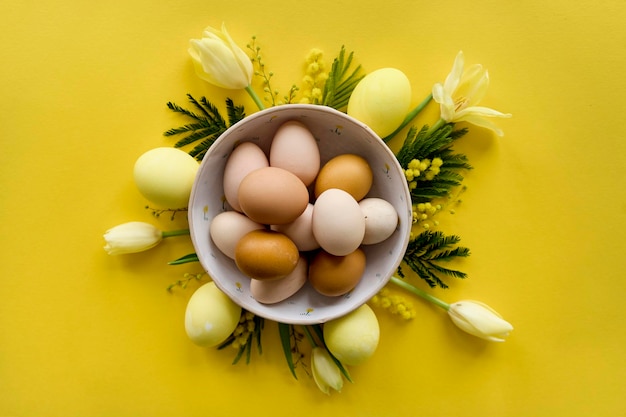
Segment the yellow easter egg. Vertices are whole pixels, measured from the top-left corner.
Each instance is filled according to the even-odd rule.
[[[401,124],[408,112],[411,101],[411,88],[410,81],[402,71],[394,68],[382,68],[366,75],[356,86],[349,100],[347,111],[349,115],[366,124],[379,136],[383,138],[396,130]]]
[[[328,349],[338,360],[347,365],[358,365],[364,362],[374,354],[378,345],[380,333],[378,321],[374,312],[366,303],[360,307],[344,316],[324,324],[323,330],[324,340]]]
[[[179,149],[168,147],[161,147],[147,151],[138,158],[134,166],[134,181],[141,194],[151,202],[162,208],[174,209],[187,207],[195,177],[200,164],[190,155]]]
[[[218,345],[227,339],[233,332],[238,325],[241,313],[241,307],[235,303],[225,294],[221,290],[217,288],[214,282],[209,282],[196,290],[191,297],[188,302],[185,314],[185,329],[188,336],[194,344],[204,347],[210,347]]]

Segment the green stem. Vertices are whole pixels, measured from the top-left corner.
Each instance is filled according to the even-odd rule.
[[[315,341],[311,334],[309,329],[307,325],[303,326],[304,332],[307,338],[307,339],[313,348],[318,347],[318,345]]]
[[[425,107],[432,99],[432,94],[430,94],[407,115],[399,127],[395,131],[383,138],[383,142],[387,142],[391,139],[400,131],[410,123]]]
[[[259,109],[260,110],[266,109],[262,102],[261,100],[256,93],[249,84],[245,89],[245,90],[250,96],[253,100]]]
[[[414,286],[408,283],[402,279],[393,275],[389,281],[393,283],[406,290],[415,294],[447,311],[450,307],[450,305],[439,299]]]
[[[184,235],[188,235],[190,234],[190,230],[188,229],[180,229],[182,230],[164,231],[162,233],[162,237],[164,238],[178,236]]]
[[[429,135],[441,128],[441,127],[447,123],[444,119],[440,118],[437,122],[430,127],[428,134]]]

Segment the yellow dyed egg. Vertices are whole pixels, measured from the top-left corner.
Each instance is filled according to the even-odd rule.
[[[135,163],[133,172],[135,184],[142,195],[151,202],[162,208],[174,209],[187,207],[195,177],[200,164],[190,155],[179,149],[168,147],[160,147],[148,151],[139,157]]]
[[[367,304],[365,304],[348,314],[324,324],[323,330],[324,340],[328,349],[338,360],[347,365],[358,365],[363,363],[375,353],[378,345],[380,332],[378,321],[374,312]]]
[[[185,329],[187,334],[191,341],[197,345],[204,347],[210,347],[215,346],[223,342],[232,334],[239,322],[241,311],[241,307],[233,302],[229,297],[216,287],[215,282],[209,282],[196,290],[189,300],[187,306],[185,316]]]
[[[411,88],[410,81],[402,71],[394,68],[383,68],[367,74],[358,84],[351,95],[346,113],[369,126],[379,137],[384,137],[394,132],[401,124],[408,112],[411,101]]]

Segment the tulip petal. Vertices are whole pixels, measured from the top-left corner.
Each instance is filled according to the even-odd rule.
[[[466,300],[451,304],[448,312],[451,319],[461,330],[480,338],[491,341],[503,342],[505,337],[513,330],[513,326],[502,318],[497,312],[485,304],[475,301]]]
[[[311,352],[312,372],[314,380],[320,390],[326,394],[329,394],[331,388],[337,391],[341,391],[343,384],[343,379],[339,369],[330,356],[327,350],[316,346]]]
[[[448,95],[452,95],[456,89],[460,81],[461,77],[463,73],[464,63],[464,55],[462,51],[459,51],[456,57],[451,71],[447,77],[444,83],[444,89]]]

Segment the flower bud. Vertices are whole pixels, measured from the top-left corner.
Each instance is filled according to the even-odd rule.
[[[379,137],[385,137],[393,132],[400,126],[408,112],[411,101],[411,89],[410,82],[404,73],[397,69],[391,68],[383,68],[368,74],[358,83],[351,96],[348,104],[347,113],[353,117],[369,126]]]
[[[464,300],[451,304],[448,313],[454,324],[464,331],[477,337],[491,341],[499,342],[503,342],[508,335],[513,330],[513,326],[502,318],[496,311],[481,302]]]
[[[190,40],[189,54],[191,55],[197,75],[202,79],[221,88],[232,89],[244,89],[250,85],[253,72],[253,68],[251,60],[241,48],[237,46],[227,32],[223,23],[221,32],[211,27],[206,28],[201,39],[194,39]]]
[[[337,391],[341,391],[343,384],[343,380],[341,372],[336,364],[335,364],[327,350],[320,347],[313,347],[311,354],[311,367],[314,380],[320,390],[326,394],[330,394],[330,390],[331,388]]]
[[[109,255],[115,255],[140,252],[147,250],[157,245],[163,239],[163,232],[150,224],[142,222],[128,222],[114,227],[105,232],[104,237],[106,244],[104,248]]]

